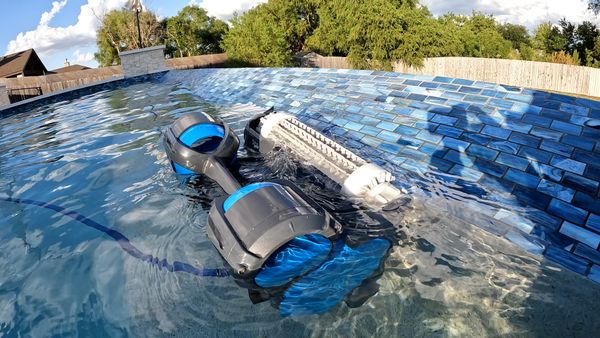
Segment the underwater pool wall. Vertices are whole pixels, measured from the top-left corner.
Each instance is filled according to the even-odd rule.
[[[245,68],[241,69],[202,69],[177,74],[192,91],[203,99],[215,104],[252,103],[294,113],[304,122],[360,151],[362,155],[384,165],[392,164],[396,174],[435,172],[444,180],[477,197],[526,210],[522,213],[502,209],[492,216],[520,230],[518,235],[513,231],[497,231],[502,235],[532,252],[544,254],[547,258],[600,283],[600,130],[585,125],[588,121],[600,119],[600,102],[593,100],[504,85],[459,79],[362,70],[282,68]]]

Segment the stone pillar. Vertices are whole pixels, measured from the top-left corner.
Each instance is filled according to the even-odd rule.
[[[163,45],[127,51],[119,53],[120,58],[123,69],[123,74],[125,78],[133,77],[143,75],[150,74],[167,70],[165,63],[164,52],[164,45]]]
[[[0,107],[2,106],[9,105],[10,103],[8,92],[6,85],[2,83],[0,83]]]

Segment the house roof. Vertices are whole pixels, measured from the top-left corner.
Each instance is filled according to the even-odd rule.
[[[43,73],[48,71],[47,70],[33,49],[26,50],[11,54],[0,57],[0,78],[9,77],[17,75],[24,73],[25,69],[32,58],[36,59],[41,65]]]
[[[75,71],[85,70],[91,68],[82,65],[76,64],[72,65],[71,65],[64,67],[58,68],[51,71],[53,73],[65,73]]]

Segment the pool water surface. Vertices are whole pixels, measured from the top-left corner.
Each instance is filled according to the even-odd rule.
[[[191,111],[204,111],[221,117],[240,135],[249,116],[219,113],[220,109],[198,98],[173,75],[168,78],[120,86],[76,99],[61,101],[0,119],[0,315],[0,336],[205,336],[210,337],[303,336],[591,336],[600,331],[600,286],[522,249],[503,238],[483,230],[488,220],[482,215],[480,224],[471,224],[456,216],[462,213],[479,214],[477,202],[456,193],[442,181],[424,175],[418,179],[430,181],[428,191],[415,191],[396,209],[376,212],[339,196],[338,186],[283,150],[261,159],[240,149],[240,174],[248,182],[279,178],[291,180],[341,220],[349,237],[357,234],[388,238],[394,242],[376,284],[380,290],[358,307],[343,301],[324,314],[284,317],[272,301],[252,305],[247,292],[230,277],[170,271],[157,261],[186,263],[202,271],[226,271],[226,266],[204,233],[210,201],[225,194],[213,181],[203,177],[186,178],[173,173],[162,147],[162,132],[177,118]],[[138,250],[157,259],[153,263],[124,251],[122,238],[52,210],[34,205],[8,202],[8,198],[40,201],[65,208],[123,236]],[[411,176],[397,178],[410,186]]]

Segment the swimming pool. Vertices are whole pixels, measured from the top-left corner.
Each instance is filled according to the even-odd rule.
[[[383,228],[396,240],[379,279],[379,292],[355,309],[342,302],[323,315],[282,317],[277,309],[269,303],[251,304],[246,291],[229,278],[218,275],[226,267],[206,236],[204,229],[210,201],[223,194],[216,184],[200,176],[189,180],[173,174],[160,141],[163,130],[179,116],[199,109],[215,115],[219,109],[195,95],[189,84],[195,73],[176,72],[149,82],[125,84],[82,97],[64,100],[0,119],[0,197],[43,201],[78,213],[68,217],[48,208],[0,201],[0,320],[0,334],[46,336],[56,335],[115,336],[199,335],[204,336],[423,336],[572,335],[589,336],[600,330],[598,318],[600,286],[525,251],[505,239],[483,230],[481,224],[471,224],[455,216],[462,213],[479,214],[477,204],[439,180],[430,177],[429,192],[412,191],[411,200],[399,210],[385,214],[392,221]],[[325,178],[283,153],[264,159],[254,159],[241,150],[242,173],[249,181],[283,177],[294,181],[312,197],[339,214],[350,232],[380,229],[376,214],[338,198],[336,187]],[[165,263],[181,262],[193,265],[209,276],[183,272],[170,272]],[[229,114],[220,116],[239,134],[249,116]],[[141,260],[125,250],[130,246],[157,259]],[[107,228],[98,229],[81,222],[83,217]],[[412,177],[401,177],[408,184]]]

